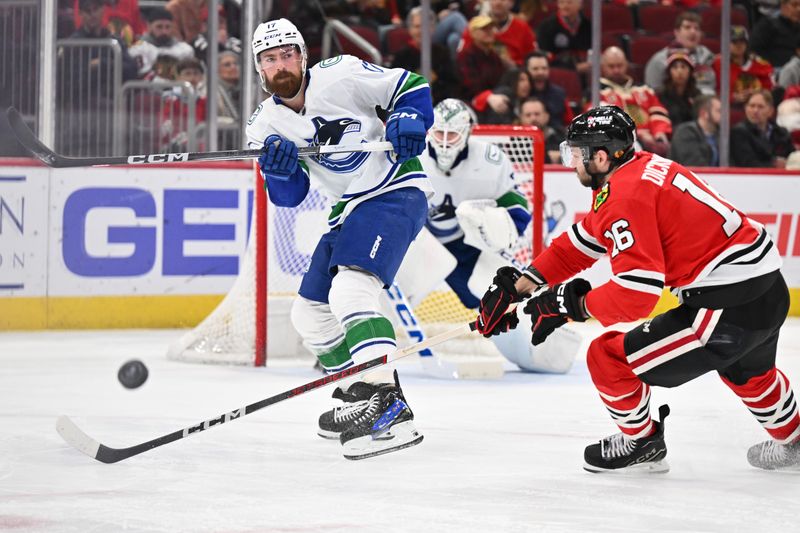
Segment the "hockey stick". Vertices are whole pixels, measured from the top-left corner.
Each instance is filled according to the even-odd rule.
[[[258,158],[262,152],[261,148],[255,149],[206,152],[164,153],[123,156],[88,157],[77,158],[60,155],[42,143],[25,123],[17,110],[13,107],[9,107],[6,112],[9,124],[19,142],[38,159],[47,165],[54,168],[121,165],[156,164],[197,161],[214,161]],[[391,143],[386,141],[347,145],[327,145],[298,147],[299,156],[315,156],[326,154],[383,151],[393,150]]]
[[[430,349],[419,350],[420,360],[426,373],[437,378],[450,379],[501,379],[504,374],[504,365],[502,361],[494,360],[480,360],[448,361],[443,359]],[[397,283],[395,282],[386,291],[393,308],[395,314],[401,323],[407,336],[413,340],[424,341],[426,337],[407,299]]]
[[[79,451],[101,462],[109,464],[118,462],[153,449],[234,420],[285,400],[339,381],[344,378],[356,375],[434,346],[475,330],[475,324],[471,322],[463,324],[452,330],[399,350],[391,354],[384,355],[326,376],[281,393],[220,415],[185,428],[131,447],[123,448],[112,448],[95,441],[79,428],[69,417],[62,415],[57,420],[56,429],[60,436],[70,445]]]

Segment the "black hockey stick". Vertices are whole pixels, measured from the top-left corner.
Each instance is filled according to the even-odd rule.
[[[84,432],[68,417],[63,415],[58,418],[55,429],[68,444],[87,455],[101,462],[109,464],[118,462],[150,450],[234,420],[285,400],[339,381],[344,378],[356,375],[426,349],[461,335],[475,330],[475,323],[469,323],[389,354],[378,357],[281,393],[220,415],[188,427],[131,447],[123,448],[112,448],[95,441]]]
[[[50,167],[58,168],[119,165],[158,164],[180,162],[233,160],[259,158],[263,149],[232,150],[209,152],[164,153],[123,156],[88,157],[71,157],[60,155],[42,143],[25,123],[17,110],[13,107],[9,107],[6,112],[7,119],[18,141],[38,159]],[[327,145],[298,147],[299,156],[315,156],[327,154],[381,151],[391,151],[393,146],[387,141],[346,145]]]

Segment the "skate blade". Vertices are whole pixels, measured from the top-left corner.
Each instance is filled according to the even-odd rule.
[[[408,421],[392,426],[389,431],[383,434],[377,439],[373,439],[372,434],[352,440],[345,444],[343,453],[345,458],[351,460],[359,460],[373,457],[397,451],[417,445],[423,440],[423,436],[416,429],[412,421]]]
[[[320,428],[317,432],[318,436],[328,440],[339,440],[340,436],[340,433],[326,430]]]
[[[584,463],[583,468],[590,473],[622,475],[638,475],[661,474],[666,473],[670,470],[670,466],[666,460],[659,460],[661,461],[649,462],[633,465],[624,468],[614,469],[606,469]]]

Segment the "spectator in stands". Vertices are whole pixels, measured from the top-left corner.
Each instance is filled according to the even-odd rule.
[[[693,61],[685,50],[677,49],[667,58],[667,66],[662,87],[656,94],[668,112],[673,128],[680,124],[694,119],[693,102],[701,93],[696,86],[696,81],[693,75],[694,69]]]
[[[528,22],[532,27],[555,11],[555,6],[545,0],[519,0],[519,17]]]
[[[239,39],[228,34],[227,21],[222,11],[220,9],[220,15],[218,19],[218,25],[217,44],[219,52],[229,51],[241,56],[242,52],[242,41]],[[208,32],[207,23],[207,19],[201,22],[201,31],[191,43],[196,58],[206,63],[208,59],[208,40],[206,36]]]
[[[138,64],[140,77],[145,77],[151,70],[159,55],[171,55],[178,61],[194,57],[194,50],[189,44],[173,37],[173,25],[172,14],[164,8],[153,8],[149,13],[147,31],[135,45],[131,47],[130,53],[136,60]]]
[[[800,149],[800,85],[793,85],[786,89],[781,102],[777,107],[777,114],[776,123],[789,131],[795,149]]]
[[[755,18],[750,20],[759,20],[764,17],[777,17],[780,12],[780,0],[751,0],[753,10],[751,13],[751,17],[755,16]]]
[[[98,44],[59,47],[59,69],[61,74],[57,79],[58,86],[56,91],[59,103],[57,107],[57,143],[67,155],[88,154],[102,156],[112,155],[112,146],[115,106],[115,95],[120,89],[114,76],[115,58],[111,48],[104,42],[112,39],[119,45],[121,52],[122,81],[136,78],[136,63],[129,55],[123,42],[115,36],[102,24],[103,10],[108,2],[104,0],[80,0],[79,5],[81,25],[68,39],[90,39]]]
[[[340,19],[347,18],[355,22],[377,28],[384,25],[399,24],[402,20],[395,0],[321,0],[318,7],[328,16]]]
[[[628,75],[628,62],[622,50],[618,47],[613,46],[606,49],[601,57],[600,100],[601,105],[615,105],[626,111],[636,123],[638,140],[645,150],[665,156],[669,148],[669,137],[672,132],[672,125],[666,109],[654,91],[649,87],[645,85],[636,86],[633,79]]]
[[[741,107],[749,95],[754,91],[762,89],[772,89],[773,85],[772,79],[773,69],[768,62],[748,49],[748,33],[746,27],[736,25],[731,27],[730,64],[730,102]],[[717,81],[717,89],[719,92],[721,60],[721,55],[719,54],[714,59],[713,66]]]
[[[583,0],[558,0],[556,13],[542,22],[537,31],[537,40],[539,49],[548,52],[551,66],[574,69],[583,74],[588,73],[590,69],[590,64],[587,60],[588,51],[591,47],[591,23],[581,12]]]
[[[496,28],[492,19],[488,16],[478,15],[470,20],[468,27],[472,38],[470,43],[464,46],[458,55],[457,64],[463,88],[465,99],[469,101],[487,90],[492,89],[508,68],[513,67],[513,63],[510,59],[501,57],[494,49]],[[474,101],[470,104],[474,106]]]
[[[764,17],[754,26],[750,43],[753,51],[768,61],[777,70],[784,65],[794,56],[797,45],[797,38],[800,33],[800,0],[781,0],[779,15],[775,18]]]
[[[515,68],[508,71],[503,75],[497,87],[488,94],[485,103],[481,95],[475,98],[475,109],[479,114],[480,122],[488,124],[514,124],[518,121],[521,102],[530,96],[531,88],[531,82],[528,73],[522,69]]]
[[[218,76],[219,80],[218,95],[218,117],[221,119],[230,119],[226,122],[234,123],[238,122],[240,117],[241,95],[241,79],[240,56],[234,52],[230,51],[224,51],[219,54],[218,59]]]
[[[187,43],[193,43],[197,36],[203,32],[203,24],[207,21],[208,15],[208,0],[169,0],[165,6],[166,10],[171,14],[174,28],[174,35],[181,40]]]
[[[535,49],[535,37],[531,28],[522,20],[513,16],[511,10],[514,4],[514,0],[488,0],[488,16],[493,20],[497,30],[495,37],[496,46],[504,46],[508,56],[517,66],[522,66],[526,56]],[[465,46],[470,40],[469,33],[465,31],[464,40]]]
[[[702,36],[700,14],[690,11],[686,11],[679,14],[676,18],[674,26],[674,40],[664,48],[655,53],[648,62],[646,66],[644,80],[645,84],[655,90],[659,90],[663,82],[667,59],[674,49],[685,49],[694,62],[694,76],[697,82],[697,87],[705,94],[716,94],[716,84],[714,72],[712,66],[714,55],[708,48],[700,44]]]
[[[695,120],[682,123],[674,130],[668,157],[685,166],[719,166],[719,131],[721,116],[721,103],[718,97],[709,95],[699,95],[694,102]]]
[[[780,87],[787,88],[791,86],[800,84],[800,33],[797,36],[795,47],[795,54],[780,70],[778,77],[778,84]]]
[[[566,135],[563,128],[552,127],[549,114],[543,101],[536,97],[529,97],[523,101],[520,108],[519,121],[520,125],[527,126],[535,126],[542,130],[545,140],[545,148],[546,158],[548,163],[555,164],[560,162],[560,156],[559,145],[564,140]]]
[[[431,88],[432,98],[435,104],[446,98],[460,96],[461,87],[450,52],[446,47],[434,42],[431,46],[431,79],[428,80]],[[406,46],[396,53],[391,64],[391,68],[402,68],[411,72],[421,74],[421,60],[422,20],[422,7],[418,6],[410,10],[406,18],[406,24],[410,38]],[[436,18],[431,16],[431,30],[435,28]]]
[[[79,7],[81,18],[81,26],[69,38],[74,39],[113,39],[119,44],[121,52],[121,59],[122,79],[125,81],[137,78],[137,70],[136,63],[129,53],[126,45],[119,37],[112,34],[103,24],[103,18],[104,8],[109,4],[108,0],[79,0]],[[88,83],[91,75],[94,79],[103,78],[105,72],[110,73],[111,68],[106,68],[102,65],[103,55],[98,48],[91,48],[87,49],[89,56],[79,68],[76,62],[72,62],[71,70],[75,73],[77,68],[83,69],[88,68],[89,70],[79,75]],[[111,80],[103,80],[102,83],[107,83]]]
[[[730,157],[732,165],[743,167],[768,167],[783,168],[786,162],[786,158],[793,149],[789,133],[785,128],[778,126],[771,121],[774,112],[773,99],[770,91],[762,89],[751,93],[745,103],[745,119],[731,129],[730,138]]]
[[[177,76],[176,68],[178,61],[173,56],[167,55],[159,55],[150,73],[152,76],[148,78],[150,81],[157,82],[167,82],[176,80]]]
[[[459,46],[462,40],[462,35],[470,35],[465,31],[467,27],[468,21],[462,11],[461,1],[440,0],[431,2],[431,7],[436,13],[437,23],[432,35],[433,42],[447,48],[451,55],[452,62],[455,62],[457,55]]]
[[[544,102],[550,117],[550,125],[556,128],[562,128],[574,118],[574,113],[569,104],[565,91],[561,86],[551,83],[549,63],[546,52],[534,51],[526,59],[526,68],[531,80],[531,96],[535,96]]]
[[[177,87],[165,96],[165,101],[163,109],[161,132],[168,149],[172,151],[186,150],[189,143],[189,136],[196,136],[199,130],[189,131],[189,119],[192,109],[190,96],[194,95],[194,115],[196,128],[206,120],[206,101],[203,64],[195,58],[190,58],[179,61],[176,66],[177,81],[183,81],[190,84],[192,92],[188,93],[181,87]]]
[[[108,28],[110,32],[118,37],[129,47],[145,30],[145,25],[142,19],[138,0],[107,0],[103,9],[102,26]],[[82,23],[80,12],[80,0],[73,0],[74,18],[75,29],[81,27]]]

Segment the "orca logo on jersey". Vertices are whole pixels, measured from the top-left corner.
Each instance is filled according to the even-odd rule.
[[[334,119],[329,121],[321,117],[312,117],[312,122],[315,127],[316,132],[312,140],[312,145],[332,145],[339,144],[343,136],[347,133],[361,131],[361,123],[357,120],[349,118]]]
[[[456,210],[451,194],[446,194],[441,204],[437,206],[430,207],[428,215],[429,219],[434,222],[439,222],[452,219],[456,217]]]
[[[309,146],[332,145],[342,144],[343,137],[347,134],[361,132],[361,121],[351,118],[341,118],[329,120],[319,116],[310,119],[316,130],[313,138],[309,140]],[[336,173],[346,173],[354,171],[362,165],[369,155],[366,151],[357,153],[320,155],[316,158],[319,164]],[[362,138],[360,142],[366,142]]]

